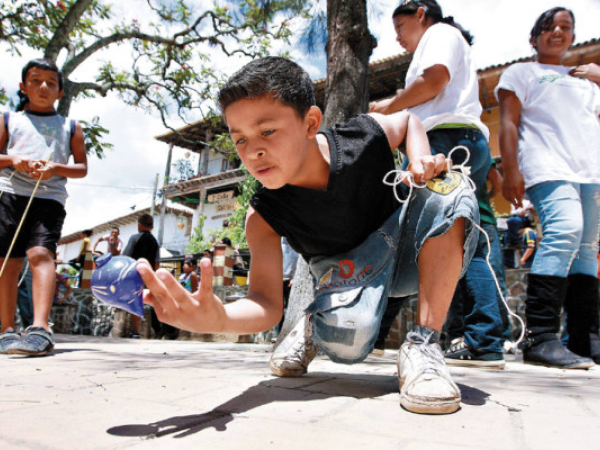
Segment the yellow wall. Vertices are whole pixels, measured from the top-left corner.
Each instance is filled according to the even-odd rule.
[[[490,139],[489,144],[491,153],[493,157],[501,155],[500,154],[498,135],[500,122],[499,121],[499,107],[495,107],[491,109],[484,111],[481,118],[484,123],[490,130]],[[509,203],[500,193],[491,199],[492,205],[497,215],[510,214],[511,208]]]

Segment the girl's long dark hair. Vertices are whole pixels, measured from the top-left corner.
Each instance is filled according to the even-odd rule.
[[[434,24],[437,23],[445,23],[458,29],[469,45],[473,45],[474,39],[471,33],[456,22],[452,16],[443,16],[442,10],[438,3],[434,0],[412,0],[402,2],[395,10],[393,13],[392,18],[401,15],[414,15],[417,11],[419,7],[423,8],[426,16],[432,19]]]

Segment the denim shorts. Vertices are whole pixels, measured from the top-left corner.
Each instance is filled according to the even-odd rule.
[[[393,213],[379,229],[374,232],[359,246],[345,253],[333,256],[313,257],[309,265],[316,287],[315,298],[306,311],[309,317],[309,333],[322,351],[333,361],[350,364],[364,360],[372,350],[379,331],[381,320],[387,305],[388,296],[398,297],[416,294],[418,289],[417,257],[426,239],[443,235],[458,218],[466,218],[463,266],[461,276],[465,271],[476,248],[479,231],[472,225],[479,222],[477,202],[464,176],[454,171],[429,182],[425,188],[414,189],[409,200]]]

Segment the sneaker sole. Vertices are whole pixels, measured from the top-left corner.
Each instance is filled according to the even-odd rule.
[[[541,362],[533,361],[525,361],[524,359],[523,363],[530,365],[541,366],[551,368],[563,369],[580,370],[587,370],[593,368],[595,365],[595,363],[588,363],[578,364],[563,366],[553,365]]]
[[[456,367],[469,367],[473,368],[494,369],[503,370],[506,366],[505,360],[495,360],[491,361],[481,360],[462,360],[450,358],[445,358],[446,365]]]
[[[460,407],[461,398],[446,399],[435,401],[419,400],[402,393],[403,380],[399,378],[400,404],[404,409],[410,412],[421,414],[425,414],[440,415],[455,413]]]
[[[421,401],[411,398],[404,394],[401,394],[400,401],[400,405],[405,409],[413,413],[439,415],[455,413],[460,407],[460,399],[454,399],[442,400],[433,402],[429,401]]]
[[[43,352],[28,352],[20,350],[16,350],[12,351],[10,350],[9,349],[8,354],[15,355],[22,355],[35,357],[38,356],[44,356],[52,352],[52,350],[48,350]]]
[[[281,369],[276,367],[270,366],[271,371],[273,375],[280,377],[300,377],[306,373],[307,373],[307,369],[300,369],[296,370],[290,369]]]

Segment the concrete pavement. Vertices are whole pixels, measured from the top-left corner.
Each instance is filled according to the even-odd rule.
[[[507,369],[503,371],[455,368],[451,370],[463,393],[462,407],[457,413],[445,416],[431,416],[412,414],[400,408],[396,372],[396,352],[387,351],[383,358],[370,357],[363,363],[351,366],[337,365],[321,357],[312,363],[306,376],[295,379],[273,378],[268,367],[270,346],[189,342],[116,339],[82,336],[56,335],[58,345],[53,355],[40,358],[0,355],[0,449],[213,449],[362,449],[561,449],[593,450],[600,448],[600,369],[570,371],[523,365],[519,356],[508,355]]]

